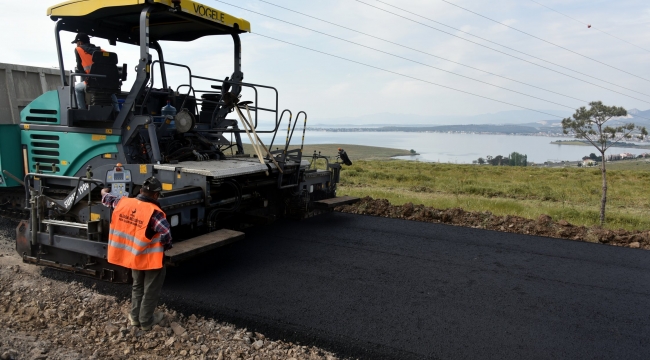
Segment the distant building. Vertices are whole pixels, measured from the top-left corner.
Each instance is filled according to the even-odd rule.
[[[593,166],[597,165],[597,162],[595,160],[591,159],[587,158],[589,159],[583,160],[583,166]]]

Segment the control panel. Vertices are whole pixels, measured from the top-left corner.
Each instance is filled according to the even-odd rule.
[[[123,168],[121,164],[117,164],[117,166],[107,172],[106,179],[106,184],[109,184],[111,189],[111,194],[119,198],[123,196],[128,196],[131,189],[131,182],[132,178],[131,175],[131,171]]]

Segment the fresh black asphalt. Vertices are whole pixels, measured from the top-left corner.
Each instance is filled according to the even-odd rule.
[[[218,317],[274,337],[327,348],[345,356],[373,359],[385,358],[410,359],[650,359],[650,252],[619,247],[393,219],[337,213],[331,213],[299,222],[284,220],[269,226],[247,230],[245,240],[168,271],[163,301],[176,308]]]

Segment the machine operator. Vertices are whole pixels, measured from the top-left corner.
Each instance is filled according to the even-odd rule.
[[[90,73],[90,69],[93,63],[92,56],[95,51],[104,51],[100,48],[91,43],[88,35],[84,33],[78,33],[72,43],[78,45],[75,49],[76,67],[75,73]],[[75,91],[77,103],[79,109],[87,109],[85,98],[85,92],[87,83],[87,79],[85,79],[75,85]],[[117,113],[120,111],[116,95],[112,93],[111,98],[114,109]]]

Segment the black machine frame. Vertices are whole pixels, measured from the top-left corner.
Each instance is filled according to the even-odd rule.
[[[31,219],[22,221],[17,229],[16,249],[26,262],[43,265],[115,282],[130,282],[130,271],[107,262],[107,242],[112,210],[101,204],[99,190],[109,184],[108,174],[115,171],[130,172],[130,180],[122,185],[133,195],[148,177],[155,175],[163,184],[164,196],[160,200],[161,207],[182,231],[174,234],[175,240],[193,241],[229,228],[265,224],[281,216],[303,218],[331,210],[334,206],[355,201],[354,198],[335,198],[342,163],[327,163],[325,170],[313,169],[302,156],[308,115],[303,110],[294,115],[289,109],[278,111],[278,89],[270,86],[244,82],[241,66],[241,31],[236,25],[232,28],[185,15],[164,5],[147,3],[137,12],[138,24],[137,31],[130,33],[105,23],[73,18],[55,18],[55,35],[62,86],[58,89],[62,112],[60,125],[33,124],[21,125],[23,130],[69,131],[94,134],[100,129],[122,137],[116,158],[94,157],[72,176],[55,175],[57,164],[35,165],[35,171],[27,173],[20,183],[24,186],[26,207]],[[139,46],[139,57],[134,82],[119,113],[106,106],[91,106],[87,109],[78,109],[74,101],[72,78],[78,76],[102,78],[102,74],[73,74],[66,80],[60,37],[60,31],[80,32],[106,39],[113,45],[118,41]],[[166,122],[156,125],[152,114],[144,111],[155,85],[154,69],[159,66],[163,89],[168,90],[167,66],[183,67],[188,71],[188,83],[179,85],[174,93],[180,94],[180,89],[187,87],[181,106],[181,112],[191,93],[197,103],[196,93],[219,93],[219,101],[202,99],[202,103],[215,105],[209,121],[195,124],[189,134],[198,138],[231,133],[236,139],[236,143],[213,145],[219,149],[237,146],[237,154],[231,157],[197,154],[197,161],[165,161],[159,147],[159,137],[164,135]],[[165,61],[159,38],[150,38],[151,14],[162,13],[210,26],[212,35],[231,35],[234,45],[233,73],[230,78],[218,79],[194,74],[189,66]],[[242,116],[240,109],[252,112],[249,126],[252,133],[273,134],[270,144],[256,158],[245,155],[240,135],[244,131],[250,136],[248,127],[240,129],[236,121],[225,117],[235,109]],[[133,144],[145,138],[149,140],[148,161],[133,161]],[[283,119],[288,121],[286,141],[280,148],[272,150]],[[258,106],[258,98],[261,91],[274,93],[274,108]],[[258,129],[260,112],[271,113],[274,117],[272,129]],[[288,149],[299,122],[303,127],[300,148]],[[238,103],[242,87],[253,90],[254,102]],[[222,245],[240,238],[244,234],[229,230],[220,241]],[[212,90],[194,89],[196,79],[213,82]],[[214,240],[210,246],[192,250],[191,255],[214,248]],[[190,40],[198,38],[201,34],[194,32],[185,37]],[[177,254],[177,259],[187,259],[190,253]],[[151,48],[157,52],[158,60],[152,61]],[[170,256],[167,263],[175,264],[174,257]],[[80,120],[91,122],[79,125]]]

